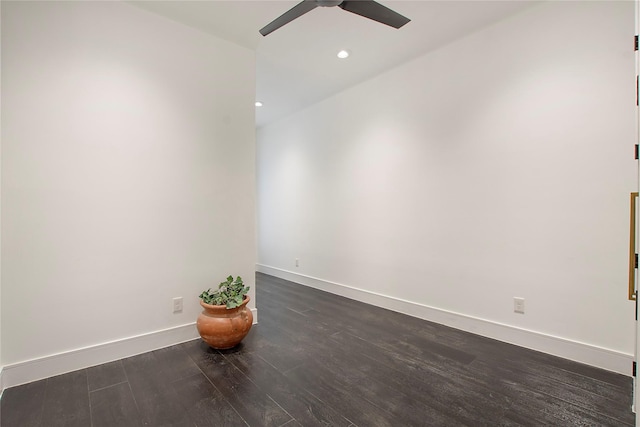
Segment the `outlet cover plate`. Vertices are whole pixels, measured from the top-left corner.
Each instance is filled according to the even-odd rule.
[[[182,312],[183,308],[183,298],[181,297],[175,297],[177,298],[173,298],[173,313],[175,313]]]

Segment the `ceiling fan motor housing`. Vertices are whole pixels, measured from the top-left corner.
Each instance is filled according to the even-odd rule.
[[[344,1],[340,0],[315,0],[316,4],[321,7],[331,7],[336,6],[342,3]]]

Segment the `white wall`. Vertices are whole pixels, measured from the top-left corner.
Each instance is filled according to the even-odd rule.
[[[2,258],[2,363],[17,366],[30,361],[156,333],[187,325],[190,332],[200,309],[197,296],[204,289],[216,285],[229,274],[241,275],[253,289],[255,260],[255,132],[254,127],[255,53],[126,4],[113,2],[2,2]],[[184,296],[184,312],[172,314],[172,297]],[[87,361],[75,360],[70,368]]]
[[[635,99],[632,39],[634,24],[632,2],[548,2],[415,60],[258,131],[259,270],[491,336],[627,373],[633,348],[634,304],[626,300],[629,192],[634,190],[636,164],[633,159]],[[526,298],[526,314],[513,313],[514,296]]]

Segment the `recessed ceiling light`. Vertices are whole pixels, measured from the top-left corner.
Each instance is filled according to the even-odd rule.
[[[339,59],[344,59],[350,56],[350,52],[346,50],[340,50],[337,55]]]
[[[256,107],[262,107],[263,105],[263,103],[259,101],[256,101],[255,104]]]

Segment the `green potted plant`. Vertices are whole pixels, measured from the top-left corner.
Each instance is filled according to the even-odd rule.
[[[217,349],[227,349],[236,346],[248,334],[253,322],[253,315],[247,307],[250,298],[247,294],[249,287],[245,286],[240,276],[234,279],[233,276],[228,276],[226,281],[221,282],[216,290],[212,291],[210,288],[199,295],[201,305],[203,310],[198,317],[196,325],[201,338],[211,347]]]

